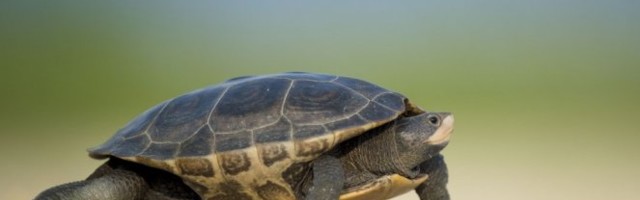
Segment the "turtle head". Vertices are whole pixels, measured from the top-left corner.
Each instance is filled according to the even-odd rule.
[[[442,112],[426,112],[418,115],[406,117],[397,121],[394,127],[394,131],[396,136],[396,147],[400,164],[409,168],[413,168],[438,154],[448,143],[453,129],[454,119],[452,113]]]

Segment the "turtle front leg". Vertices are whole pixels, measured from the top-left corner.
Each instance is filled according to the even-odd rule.
[[[89,179],[81,181],[69,183],[53,187],[40,193],[34,200],[69,200],[92,199],[119,200],[138,199],[142,199],[148,189],[148,186],[142,177],[131,171],[118,169],[104,169],[109,167],[106,163],[95,172],[100,174],[104,171],[109,171],[98,177],[90,177]]]
[[[442,155],[438,153],[438,155],[428,160],[420,165],[420,169],[421,173],[429,175],[428,180],[417,187],[416,191],[421,200],[449,200],[450,198],[447,190],[446,185],[448,181],[448,172],[446,164]]]
[[[306,200],[337,200],[341,193],[344,183],[344,171],[341,164],[340,160],[332,156],[326,155],[324,155],[315,160],[314,160],[312,164],[313,178],[310,188],[306,195]]]

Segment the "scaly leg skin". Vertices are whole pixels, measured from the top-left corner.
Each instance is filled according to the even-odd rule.
[[[421,173],[425,173],[429,175],[429,177],[427,181],[416,188],[416,191],[421,200],[449,200],[450,198],[447,190],[446,185],[448,181],[448,172],[446,164],[442,155],[438,153],[438,155],[423,163],[420,166]]]
[[[143,178],[130,171],[122,170],[118,169],[97,178],[65,184],[51,188],[43,192],[36,197],[35,200],[69,200],[92,199],[123,200],[128,199],[142,199],[148,187]]]
[[[306,197],[307,200],[337,200],[341,193],[344,183],[344,171],[341,164],[340,160],[334,157],[327,155],[324,155],[315,160],[314,160],[312,164],[313,178],[311,186],[308,191]]]
[[[38,195],[34,200],[74,200],[78,199],[97,200],[170,200],[184,200],[199,199],[198,195],[183,183],[181,179],[167,172],[114,158],[112,158],[93,172],[86,180],[69,183],[54,187],[47,190]]]

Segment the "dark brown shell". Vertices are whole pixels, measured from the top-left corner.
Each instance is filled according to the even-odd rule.
[[[341,142],[394,119],[407,110],[415,110],[419,109],[410,105],[404,96],[358,79],[328,75],[305,73],[285,73],[269,75],[234,78],[221,84],[194,91],[164,102],[150,109],[134,119],[105,143],[89,151],[93,158],[102,158],[113,156],[168,170],[182,176],[193,176],[193,181],[203,181],[194,177],[212,177],[219,173],[223,173],[228,176],[235,176],[250,169],[259,168],[263,171],[255,176],[272,176],[270,170],[281,172],[293,165],[311,160],[334,147]],[[273,176],[284,176],[282,173]]]

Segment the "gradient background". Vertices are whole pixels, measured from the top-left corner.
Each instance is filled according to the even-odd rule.
[[[457,131],[445,153],[450,169],[450,189],[453,199],[637,199],[640,195],[640,116],[640,1],[628,0],[444,1],[405,1],[398,3],[370,1],[281,1],[265,3],[261,1],[169,2],[108,1],[92,2],[48,1],[38,2],[3,0],[0,4],[0,199],[30,199],[47,187],[84,178],[102,162],[89,159],[85,149],[99,144],[136,115],[165,99],[236,76],[291,71],[307,71],[337,74],[365,79],[406,95],[419,105],[430,110],[455,112]],[[413,193],[398,199],[416,198]]]

